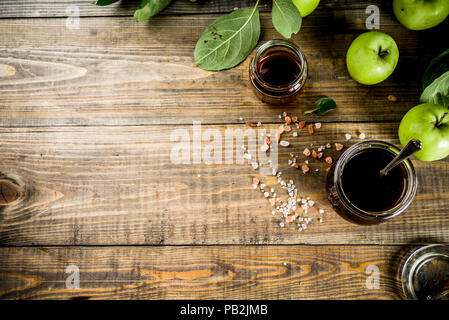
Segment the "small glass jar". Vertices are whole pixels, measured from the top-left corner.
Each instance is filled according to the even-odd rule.
[[[404,261],[399,269],[403,293],[405,299],[418,300],[449,300],[449,246],[434,244],[415,249]]]
[[[357,207],[348,197],[343,187],[342,178],[345,169],[345,165],[356,155],[369,149],[376,148],[383,149],[390,153],[392,158],[398,154],[400,150],[393,145],[389,143],[381,141],[372,140],[370,141],[363,141],[355,144],[346,150],[336,162],[331,167],[327,175],[326,186],[328,194],[328,198],[334,209],[338,214],[347,220],[354,223],[365,225],[377,224],[392,218],[403,212],[411,203],[416,194],[417,188],[417,177],[412,162],[408,159],[397,166],[402,166],[404,185],[401,195],[391,208],[381,211],[367,211]]]
[[[296,44],[286,40],[276,39],[267,42],[259,47],[250,64],[249,71],[249,76],[255,92],[258,97],[263,101],[270,104],[285,104],[294,100],[304,86],[307,78],[307,62],[305,56]],[[264,60],[281,55],[288,58],[294,67],[299,67],[290,81],[290,76],[286,77],[286,83],[271,83],[264,78],[259,69]],[[286,70],[276,70],[280,75],[290,73],[293,68],[288,68],[288,64],[283,64]],[[278,67],[283,65],[277,64]]]

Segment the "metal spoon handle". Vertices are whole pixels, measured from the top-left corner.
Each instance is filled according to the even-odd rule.
[[[422,149],[422,142],[416,139],[411,139],[408,143],[396,156],[384,169],[380,171],[380,176],[386,175],[389,171],[409,157],[415,153]]]

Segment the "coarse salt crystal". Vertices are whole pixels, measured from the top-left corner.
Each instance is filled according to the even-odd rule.
[[[365,133],[360,133],[359,138],[361,139],[365,139],[366,137]]]
[[[282,140],[280,141],[280,145],[284,147],[288,147],[290,144],[288,141]]]
[[[315,127],[316,129],[320,129],[322,125],[322,124],[318,122],[319,123],[315,123]]]
[[[348,133],[346,134],[345,135],[346,140],[350,140],[351,138],[351,134]]]

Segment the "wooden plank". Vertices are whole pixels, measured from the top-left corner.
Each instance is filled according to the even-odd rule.
[[[292,137],[292,131],[284,136],[292,146],[279,149],[279,168],[285,181],[293,180],[302,197],[309,196],[318,203],[308,214],[314,219],[306,231],[299,233],[296,224],[280,228],[280,215],[272,216],[272,209],[267,199],[251,186],[252,177],[259,177],[269,188],[274,187],[280,198],[286,200],[289,195],[277,185],[275,177],[262,175],[248,164],[225,163],[226,146],[224,142],[225,129],[247,129],[247,125],[213,126],[202,126],[203,135],[209,129],[218,131],[216,141],[222,149],[222,164],[193,163],[206,145],[204,141],[199,152],[192,144],[190,164],[175,164],[170,154],[178,142],[171,142],[171,135],[184,129],[193,140],[192,126],[180,126],[5,128],[0,129],[0,160],[1,184],[8,194],[0,207],[0,245],[87,245],[154,244],[399,244],[449,241],[449,217],[447,210],[449,203],[449,160],[428,163],[414,161],[420,182],[417,196],[411,207],[402,215],[386,223],[375,226],[359,226],[348,223],[330,209],[324,185],[326,164],[321,160],[310,161],[311,172],[306,175],[287,165],[292,153],[299,156],[298,162],[303,164],[306,159],[302,151],[312,143],[317,147],[327,143],[342,142],[347,146],[360,140],[344,141],[344,133],[351,133],[355,137],[363,131],[369,139],[381,139],[397,144],[397,123],[326,123],[312,138],[303,128],[298,137]],[[324,153],[337,159],[338,153],[333,149]],[[322,223],[318,222],[320,208],[325,210]],[[276,124],[259,128],[276,129]]]
[[[97,16],[132,16],[139,4],[134,1],[122,1],[112,5],[106,6],[94,6],[92,0],[82,0],[76,1],[76,4],[69,0],[55,0],[50,2],[43,0],[4,0],[0,2],[0,18],[20,18],[25,17],[29,18],[44,17],[65,17],[71,12],[67,12],[68,8],[76,6],[81,17]],[[195,14],[218,13],[226,13],[231,11],[235,8],[243,8],[255,5],[255,0],[215,0],[199,1],[195,4],[185,0],[175,0],[161,13],[162,15],[179,14]],[[358,9],[365,10],[367,5],[365,1],[361,0],[348,2],[344,1],[322,0],[317,12],[328,9]],[[258,8],[262,11],[271,11],[270,0],[261,0]],[[383,1],[375,0],[369,3],[377,5],[383,10],[391,10],[390,6]]]
[[[400,299],[400,284],[397,278],[399,262],[412,249],[408,247],[380,246],[214,246],[176,247],[165,246],[161,247],[56,247],[0,248],[0,298],[6,299],[280,299]],[[79,267],[80,289],[67,289],[65,282],[70,273],[65,273],[68,266]],[[377,266],[379,270],[379,288],[368,278]]]
[[[309,64],[309,78],[304,92],[298,101],[282,108],[266,106],[254,96],[248,78],[249,58],[237,68],[221,72],[207,72],[194,66],[193,51],[196,42],[204,28],[215,19],[217,15],[170,17],[157,17],[147,24],[139,24],[128,18],[84,18],[79,29],[67,29],[63,19],[0,19],[0,125],[17,127],[32,126],[179,124],[191,124],[193,120],[201,119],[205,123],[237,123],[240,116],[247,118],[257,115],[262,122],[273,122],[280,110],[288,109],[298,113],[311,107],[320,96],[332,96],[340,107],[338,111],[327,115],[324,121],[398,121],[410,107],[417,104],[421,91],[421,76],[430,59],[445,49],[445,43],[439,40],[447,34],[449,22],[429,32],[413,32],[399,26],[391,15],[382,18],[382,30],[392,34],[400,48],[401,58],[396,71],[391,78],[378,86],[361,86],[350,79],[345,66],[345,56],[347,48],[356,35],[365,30],[363,10],[337,10],[305,20],[300,34],[294,38],[306,54]],[[262,14],[263,34],[261,43],[280,36],[273,29],[269,15]],[[388,94],[396,95],[398,100],[395,104],[387,101]]]

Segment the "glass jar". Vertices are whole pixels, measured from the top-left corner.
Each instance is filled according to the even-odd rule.
[[[307,62],[305,56],[296,44],[286,40],[276,39],[267,42],[259,47],[250,64],[249,71],[249,76],[255,92],[258,97],[263,101],[270,104],[284,104],[293,101],[297,96],[305,84],[307,76]],[[280,78],[286,79],[284,84],[280,79],[271,82],[261,74],[261,67],[263,63],[274,58],[279,57],[285,59],[275,64],[272,64]]]
[[[400,164],[401,174],[403,178],[403,184],[401,193],[397,200],[387,209],[380,211],[370,211],[364,210],[356,206],[349,198],[343,187],[342,178],[346,166],[355,156],[367,151],[375,151],[376,148],[382,149],[391,154],[392,159],[401,151],[393,145],[389,143],[381,141],[372,140],[370,141],[363,141],[355,144],[346,150],[336,162],[331,167],[327,175],[326,186],[328,193],[328,198],[333,207],[336,212],[348,221],[364,225],[376,224],[392,218],[403,212],[411,203],[416,193],[417,187],[417,177],[412,162],[408,159]],[[376,201],[376,199],[371,200]]]
[[[401,267],[399,268],[404,298],[415,300],[449,300],[449,246],[435,244],[415,249],[405,260]]]

